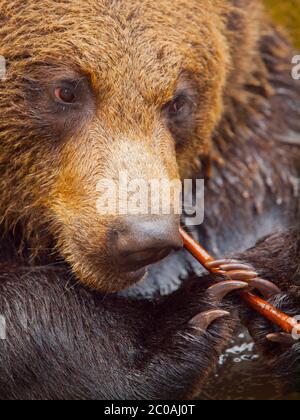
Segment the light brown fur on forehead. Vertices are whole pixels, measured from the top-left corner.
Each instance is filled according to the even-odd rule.
[[[1,1],[1,10],[9,19],[0,31],[0,36],[4,41],[0,48],[0,53],[6,57],[8,61],[12,57],[28,55],[31,63],[52,63],[73,66],[90,76],[97,91],[119,89],[141,95],[145,100],[161,104],[171,98],[175,87],[177,78],[181,70],[186,69],[202,75],[203,79],[208,78],[213,66],[221,65],[225,67],[224,60],[226,53],[220,39],[223,24],[220,12],[224,6],[224,1],[172,0],[163,0],[156,2],[146,0],[114,1],[109,0],[91,1],[70,1],[60,2],[45,0],[38,6],[40,12],[36,14],[36,0],[28,0],[17,4],[6,1]],[[18,28],[9,34],[9,49],[5,49],[5,31],[9,31],[11,27]],[[27,31],[29,21],[31,30]]]

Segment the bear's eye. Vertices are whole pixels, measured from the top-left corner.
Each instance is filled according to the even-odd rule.
[[[61,87],[56,87],[54,93],[55,97],[59,102],[67,104],[71,104],[75,102],[76,96],[74,87],[70,86],[63,86]]]
[[[177,93],[175,97],[169,102],[165,105],[163,109],[163,113],[167,126],[171,133],[177,145],[183,144],[189,137],[195,129],[197,120],[196,116],[198,107],[197,96],[197,92],[192,91],[188,93],[182,91]]]
[[[166,105],[167,112],[169,117],[176,117],[182,113],[189,108],[189,102],[188,98],[184,95],[180,94],[177,96],[171,101]]]

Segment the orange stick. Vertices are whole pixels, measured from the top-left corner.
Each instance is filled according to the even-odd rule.
[[[207,263],[212,262],[214,259],[206,250],[187,233],[184,229],[180,228],[180,233],[184,243],[185,248],[206,268]],[[215,270],[219,271],[218,269]]]
[[[290,334],[294,331],[299,331],[300,325],[296,319],[287,315],[276,308],[264,300],[255,295],[251,293],[241,292],[240,294],[243,300],[247,302],[251,307],[262,315],[270,321],[275,324],[282,328],[286,333]]]
[[[255,295],[251,293],[241,292],[240,295],[244,301],[246,301],[251,307],[270,321],[275,324],[282,328],[286,333],[291,334],[295,328],[299,330],[299,323],[294,318],[287,315],[282,312],[264,300]],[[184,230],[180,227],[180,232],[186,249],[209,271],[214,273],[218,273],[219,269],[218,268],[210,269],[206,268],[208,263],[214,261],[214,258],[197,242]]]

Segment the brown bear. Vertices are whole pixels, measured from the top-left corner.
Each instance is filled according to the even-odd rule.
[[[290,63],[293,52],[284,36],[266,20],[259,0],[186,0],[151,2],[147,0],[42,1],[0,0],[0,54],[6,59],[7,73],[0,86],[1,225],[2,235],[1,258],[0,309],[7,322],[7,340],[1,343],[0,368],[0,398],[181,398],[194,396],[203,386],[220,353],[233,333],[238,320],[234,310],[229,314],[230,301],[224,304],[205,289],[215,280],[209,276],[195,279],[192,272],[199,274],[199,267],[180,248],[179,217],[175,215],[99,215],[96,204],[98,179],[118,180],[121,171],[126,171],[130,179],[142,178],[147,184],[153,179],[174,181],[191,177],[206,178],[206,216],[204,224],[192,232],[216,255],[237,254],[253,246],[262,237],[295,223],[297,211],[298,142],[300,130],[299,109],[300,86],[290,76]],[[249,252],[249,262],[263,261],[256,269],[278,284],[282,276],[282,240],[290,250],[287,278],[291,280],[281,288],[296,315],[298,307],[293,302],[296,291],[292,283],[296,254],[294,237],[290,232],[267,241],[267,250],[261,258],[261,245]],[[288,351],[288,359],[294,361],[299,350],[296,344]],[[144,283],[124,294],[113,294],[127,289],[144,278]],[[282,349],[275,342],[272,355],[282,355]],[[243,314],[251,325],[253,317]],[[79,282],[96,292],[86,290]]]

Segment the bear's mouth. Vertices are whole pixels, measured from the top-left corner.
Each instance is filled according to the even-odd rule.
[[[147,267],[152,265],[166,258],[170,254],[171,250],[169,249],[163,249],[158,252],[152,249],[142,252],[137,252],[130,255],[124,255],[122,259],[120,257],[118,263],[119,269],[121,273],[141,273],[145,271]]]
[[[121,279],[130,285],[127,289],[135,285],[143,283],[147,277],[152,266],[153,266],[159,262],[164,260],[171,254],[170,250],[162,250],[159,252],[152,252],[149,250],[145,252],[139,252],[135,254],[131,255],[129,261],[124,262],[124,265],[120,264],[118,266]]]
[[[122,276],[125,277],[127,282],[132,285],[132,284],[136,284],[142,282],[146,277],[148,272],[148,268],[146,267],[144,267],[138,270],[124,273],[123,272]]]

